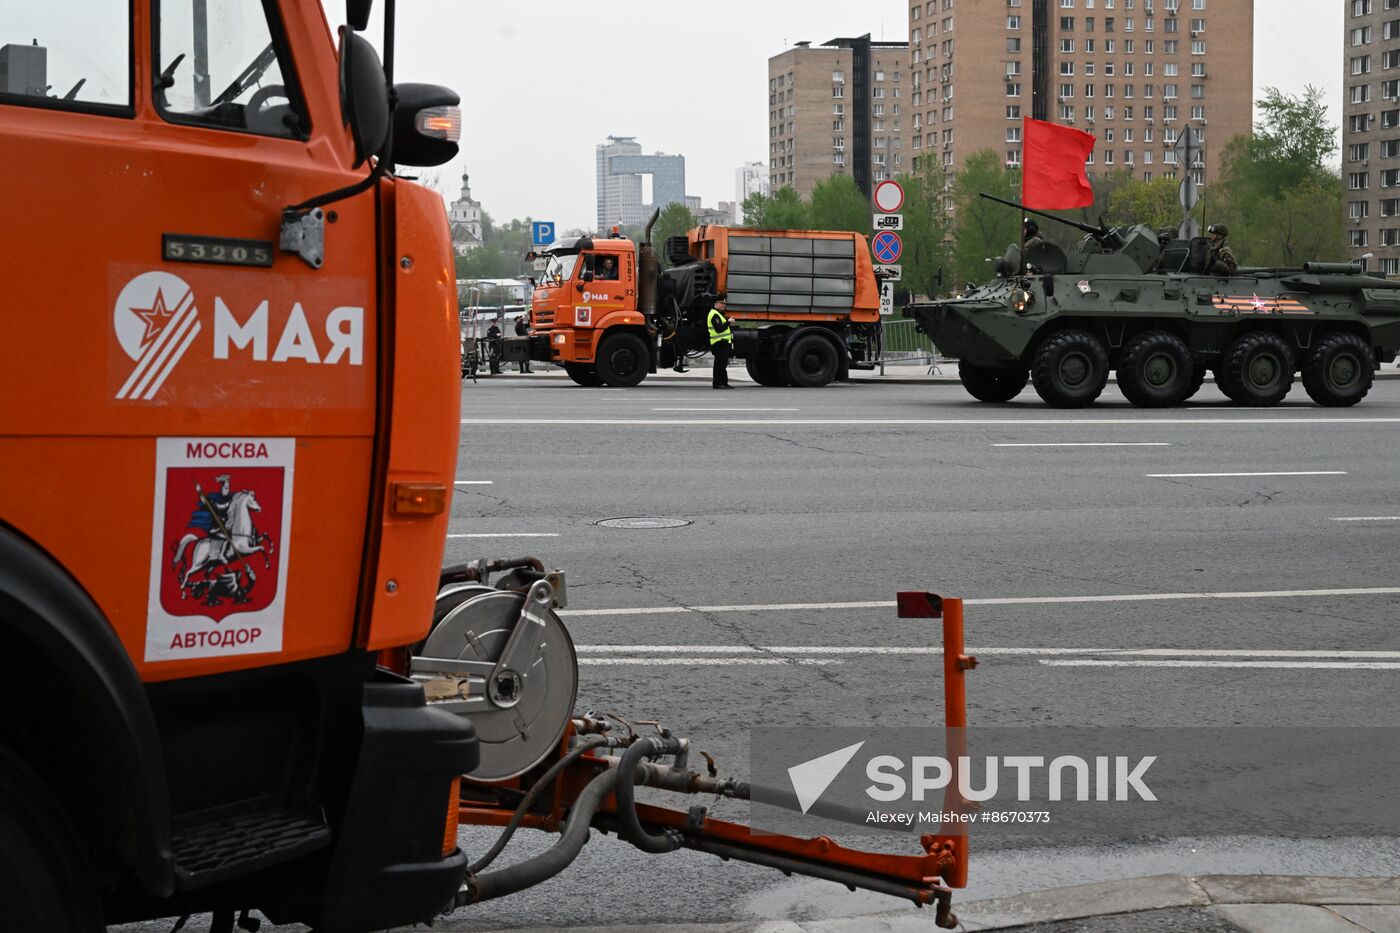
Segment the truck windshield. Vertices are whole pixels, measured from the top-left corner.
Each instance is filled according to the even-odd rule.
[[[576,266],[579,258],[579,254],[573,253],[564,255],[554,254],[549,255],[545,273],[545,279],[547,283],[561,283],[572,278]]]

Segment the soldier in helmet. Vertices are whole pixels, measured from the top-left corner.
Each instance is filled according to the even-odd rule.
[[[1210,241],[1210,246],[1205,267],[1205,273],[1213,275],[1234,275],[1238,269],[1238,263],[1232,251],[1226,243],[1228,231],[1224,224],[1213,224],[1208,227],[1207,231]]]
[[[1034,247],[1039,245],[1044,242],[1039,233],[1038,225],[1034,220],[1027,218],[1024,223],[1024,247],[1027,252]]]

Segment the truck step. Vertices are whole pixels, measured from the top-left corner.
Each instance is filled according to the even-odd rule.
[[[184,890],[194,889],[232,877],[283,863],[329,845],[332,834],[321,807],[308,799],[277,795],[259,798],[177,816],[173,819],[172,846],[176,859],[177,884]]]

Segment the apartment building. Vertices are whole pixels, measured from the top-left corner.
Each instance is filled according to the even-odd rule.
[[[1226,142],[1252,128],[1254,0],[909,0],[910,60],[906,158],[922,166],[927,159],[952,171],[973,153],[991,147],[1012,167],[1022,163],[1022,118],[1043,119],[1088,131],[1099,138],[1090,163],[1090,171],[1130,170],[1142,179],[1180,172],[1172,149],[1182,128],[1190,125],[1204,141],[1203,160],[1191,168],[1200,183],[1216,178]]]
[[[909,45],[904,42],[873,42],[868,34],[857,38],[836,38],[816,47],[805,41],[769,59],[770,191],[789,185],[805,198],[816,183],[836,174],[849,174],[861,190],[869,196],[875,183],[905,171],[903,128]]]
[[[1368,268],[1386,275],[1400,275],[1400,0],[1346,0],[1344,75],[1346,94],[1343,106],[1342,173],[1347,192],[1346,234],[1353,259],[1368,256]]]

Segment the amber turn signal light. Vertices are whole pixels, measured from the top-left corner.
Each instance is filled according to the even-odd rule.
[[[447,506],[447,490],[444,485],[433,483],[415,483],[397,482],[392,484],[391,511],[397,515],[435,515],[443,513]]]

